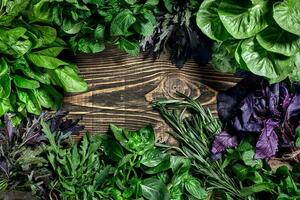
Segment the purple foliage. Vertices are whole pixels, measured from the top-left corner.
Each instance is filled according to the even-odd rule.
[[[275,130],[277,129],[279,125],[279,121],[271,119],[269,119],[264,122],[264,127],[262,130],[256,145],[256,152],[255,157],[256,159],[260,159],[267,158],[273,156],[277,152],[278,148],[278,137]]]
[[[236,136],[239,140],[245,135],[251,134],[257,138],[256,149],[256,158],[258,159],[269,158],[275,155],[281,143],[287,146],[293,146],[295,139],[295,129],[300,125],[300,86],[296,84],[292,86],[282,82],[271,85],[269,85],[266,81],[253,78],[249,78],[243,80],[234,87],[218,95],[218,114],[223,123],[225,123],[227,132],[226,137],[229,138]],[[223,143],[220,147],[220,141],[225,133],[221,131],[220,135],[216,136],[212,149],[212,153],[217,153],[233,146],[229,143]]]
[[[219,153],[223,151],[227,148],[232,147],[236,147],[238,144],[236,136],[233,136],[231,135],[227,132],[226,131],[222,131],[221,133],[217,135],[215,139],[213,144],[212,153],[215,154]]]

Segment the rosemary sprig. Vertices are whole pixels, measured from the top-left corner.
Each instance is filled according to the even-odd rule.
[[[200,103],[182,94],[178,93],[180,97],[184,98],[184,100],[169,100],[155,101],[153,104],[156,109],[158,109],[161,115],[174,131],[170,133],[181,143],[180,151],[183,155],[192,159],[197,174],[207,180],[206,183],[209,191],[221,191],[235,199],[243,199],[240,194],[240,189],[238,185],[225,171],[222,167],[222,161],[215,161],[211,159],[210,146],[213,136],[221,131],[221,124],[219,120],[213,117],[213,116],[209,109],[203,108]]]

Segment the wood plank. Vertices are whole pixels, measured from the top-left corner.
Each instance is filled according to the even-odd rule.
[[[131,57],[123,53],[116,49],[109,49],[104,52],[97,54],[79,55],[74,57],[74,61],[78,64],[82,76],[88,83],[89,87],[89,91],[80,94],[66,95],[64,109],[69,111],[73,117],[83,117],[82,123],[84,124],[89,132],[106,132],[109,124],[114,123],[129,129],[135,129],[151,123],[158,129],[164,126],[163,120],[160,118],[158,113],[151,108],[151,101],[162,98],[177,98],[174,92],[179,91],[200,101],[204,105],[208,105],[215,113],[216,109],[216,95],[218,91],[224,90],[234,85],[239,79],[230,74],[225,74],[217,72],[210,66],[199,66],[191,60],[180,70],[170,63],[167,56],[161,56],[161,58],[155,61],[141,57]]]

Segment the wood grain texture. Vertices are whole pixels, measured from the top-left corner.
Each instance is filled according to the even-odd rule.
[[[176,98],[175,92],[179,91],[198,100],[203,104],[209,106],[215,113],[216,103],[216,95],[218,91],[224,90],[234,85],[239,79],[230,74],[226,74],[217,72],[210,66],[199,66],[190,60],[181,71],[170,63],[167,56],[161,56],[161,58],[155,61],[141,57],[131,57],[123,53],[116,49],[109,49],[104,52],[98,54],[88,55],[79,55],[73,58],[78,65],[82,76],[88,83],[89,87],[89,91],[80,94],[66,95],[65,100],[64,109],[69,111],[73,117],[83,117],[82,123],[84,124],[89,132],[106,132],[109,124],[114,123],[129,129],[136,129],[150,123],[154,125],[158,130],[163,130],[164,123],[157,112],[152,109],[151,102],[156,99],[167,98]]]

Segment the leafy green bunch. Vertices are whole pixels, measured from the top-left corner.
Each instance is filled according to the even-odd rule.
[[[141,199],[154,200],[183,199],[204,199],[208,196],[207,192],[203,189],[201,182],[190,173],[191,165],[190,160],[181,156],[172,155],[163,149],[155,147],[155,135],[152,126],[148,126],[136,131],[130,131],[111,125],[111,129],[115,138],[107,138],[103,144],[105,153],[108,157],[109,161],[112,162],[115,169],[113,176],[109,182],[109,186],[104,190],[108,192],[108,197],[112,197],[115,199]]]
[[[62,89],[67,92],[81,92],[87,90],[87,85],[78,75],[78,70],[76,66],[58,58],[62,51],[67,48],[66,44],[63,40],[59,38],[56,29],[46,24],[39,24],[27,21],[23,14],[28,8],[31,1],[27,0],[23,1],[17,0],[12,1],[1,1],[0,30],[0,117],[9,112],[17,114],[13,119],[14,124],[18,124],[22,116],[26,116],[28,112],[39,116],[43,108],[56,110],[61,106],[63,98],[60,91]]]
[[[85,135],[79,144],[74,143],[70,147],[64,148],[57,144],[54,139],[48,126],[44,126],[44,131],[50,143],[47,148],[48,152],[48,159],[57,178],[52,181],[50,185],[53,191],[57,193],[61,199],[76,199],[80,200],[91,199],[108,199],[127,200],[132,199],[163,200],[187,198],[192,199],[203,199],[208,196],[206,192],[202,187],[200,181],[191,175],[190,171],[191,165],[189,159],[179,156],[174,156],[160,148],[155,147],[154,138],[155,140],[154,132],[151,125],[136,131],[128,131],[111,125],[111,129],[115,137],[99,134],[93,136],[89,135]]]
[[[46,108],[56,110],[61,106],[63,97],[54,86],[58,86],[68,92],[81,92],[87,90],[87,84],[77,75],[78,71],[75,65],[68,63],[56,57],[66,48],[64,42],[58,37],[54,28],[48,26],[30,25],[20,22],[16,27],[0,27],[0,113],[0,117],[9,111],[17,114],[13,120],[17,124],[21,117],[26,115],[27,112],[37,115],[41,114],[42,108]]]
[[[288,77],[292,81],[300,81],[300,20],[300,1],[296,0],[246,0],[242,1],[230,0],[205,0],[201,5],[197,15],[197,23],[204,34],[216,41],[212,63],[219,69],[226,72],[234,72],[237,70],[243,70],[250,71],[257,75],[265,77],[273,83],[278,82]]]
[[[56,27],[59,31],[59,35],[68,41],[74,52],[94,53],[104,51],[106,43],[111,43],[117,46],[121,49],[132,55],[139,55],[139,46],[138,39],[142,36],[147,36],[152,34],[156,21],[152,11],[154,10],[159,1],[157,0],[149,0],[145,1],[135,0],[73,0],[66,1],[56,0],[52,1],[42,0],[31,1],[27,15],[30,22],[41,22],[50,24]]]
[[[233,173],[234,177],[242,183],[243,187],[241,190],[241,194],[244,198],[253,199],[276,199],[280,200],[295,199],[300,199],[300,189],[298,184],[299,176],[299,164],[294,165],[292,169],[287,167],[289,166],[287,165],[278,166],[277,169],[272,169],[265,160],[254,160],[255,150],[255,142],[254,137],[249,136],[249,137],[244,138],[236,149],[230,149],[226,152],[222,166],[227,172],[230,171]]]
[[[14,129],[11,118],[11,115],[5,115],[5,128],[0,129],[0,199],[2,195],[4,195],[4,199],[9,198],[15,199],[14,193],[17,191],[29,192],[40,199],[47,199],[51,193],[48,183],[54,178],[46,154],[48,141],[43,132],[42,125],[45,124],[51,129],[51,136],[56,144],[65,145],[71,134],[76,134],[84,127],[77,125],[78,121],[67,120],[63,118],[68,114],[66,112],[58,111],[55,115],[50,115],[45,113],[38,117],[28,118],[16,127]]]
[[[221,131],[221,124],[219,120],[213,117],[210,111],[206,109],[198,102],[181,94],[177,94],[184,99],[180,100],[161,100],[154,102],[154,107],[160,112],[162,117],[170,126],[174,130],[169,133],[176,138],[180,144],[179,148],[172,146],[168,148],[172,148],[180,153],[185,157],[191,159],[192,163],[192,172],[194,172],[196,177],[198,177],[204,180],[204,184],[212,198],[221,199],[243,199],[240,192],[240,187],[237,180],[234,180],[231,172],[226,172],[220,160],[213,160],[211,156],[211,142],[214,136]]]

